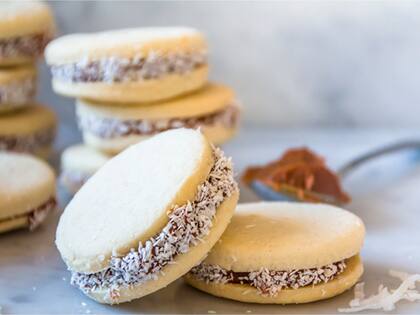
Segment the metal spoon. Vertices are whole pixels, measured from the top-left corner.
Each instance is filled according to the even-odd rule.
[[[396,152],[409,149],[416,149],[420,150],[420,140],[408,140],[406,141],[402,141],[376,149],[375,149],[355,158],[342,166],[337,172],[338,177],[342,180],[350,173],[361,165],[374,159]],[[259,181],[254,181],[249,185],[257,195],[264,200],[273,201],[302,201],[296,196],[299,190],[292,186],[286,186],[280,191],[276,191],[267,186],[263,183]],[[304,194],[311,199],[320,200],[325,203],[336,204],[340,204],[339,200],[332,196],[304,190]]]

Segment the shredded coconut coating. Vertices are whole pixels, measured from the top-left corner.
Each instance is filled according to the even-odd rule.
[[[17,57],[36,57],[42,55],[45,48],[48,43],[53,37],[49,34],[35,34],[31,35],[28,35],[9,38],[0,39],[0,58]]]
[[[185,74],[207,63],[207,52],[192,52],[190,53],[175,53],[164,55],[156,53],[149,53],[146,57],[138,56],[131,58],[108,57],[97,60],[92,60],[85,58],[76,63],[57,65],[53,65],[51,68],[53,78],[61,81],[72,82],[105,82],[109,83],[120,82],[132,82],[153,79],[157,79],[169,74]]]
[[[346,262],[343,260],[319,268],[301,269],[286,271],[280,271],[270,270],[263,268],[257,271],[245,272],[235,272],[228,270],[216,265],[202,263],[191,270],[189,273],[198,279],[208,283],[213,282],[224,284],[230,283],[247,284],[257,289],[260,295],[275,296],[283,289],[291,288],[294,289],[310,285],[315,285],[319,283],[325,283],[333,279],[338,275],[343,272],[346,267]]]
[[[23,136],[5,135],[0,135],[0,151],[9,151],[22,152],[35,153],[39,149],[52,144],[54,140],[56,131],[55,126],[51,128],[47,128],[38,132],[28,135]]]
[[[31,103],[36,93],[36,81],[35,76],[31,78],[27,78],[23,80],[14,81],[4,85],[0,85],[0,107],[7,105],[13,105],[14,107],[23,106],[29,103]]]
[[[100,272],[88,274],[73,272],[71,283],[86,293],[96,289],[107,289],[109,297],[117,297],[119,288],[128,286],[137,285],[156,279],[162,274],[165,266],[174,262],[177,255],[187,253],[191,247],[200,243],[206,235],[208,235],[212,226],[212,221],[218,208],[225,200],[239,190],[234,179],[231,159],[224,156],[222,151],[216,148],[213,151],[215,162],[206,180],[199,186],[194,200],[180,206],[174,205],[168,215],[168,222],[161,232],[145,242],[144,244],[140,243],[137,249],[133,249],[123,257],[112,257],[108,268]]]
[[[132,135],[151,135],[171,129],[180,128],[188,128],[197,129],[201,127],[206,127],[220,125],[229,128],[237,125],[239,118],[239,108],[237,104],[232,104],[226,106],[221,110],[206,115],[186,118],[178,118],[154,120],[122,120],[110,118],[104,118],[91,115],[78,115],[78,125],[81,130],[86,131],[104,139]]]

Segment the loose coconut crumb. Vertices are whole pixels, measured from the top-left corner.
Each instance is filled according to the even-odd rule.
[[[224,156],[222,151],[216,148],[213,151],[215,162],[205,182],[199,186],[194,200],[180,206],[175,205],[169,215],[169,221],[160,233],[148,240],[144,244],[140,243],[137,249],[133,249],[123,257],[112,257],[108,268],[100,272],[89,274],[73,272],[71,283],[87,293],[97,289],[107,289],[109,299],[116,299],[119,295],[119,288],[134,285],[138,285],[158,278],[162,270],[166,265],[171,264],[177,255],[188,252],[191,247],[199,244],[204,237],[209,234],[217,208],[228,198],[238,190],[237,184],[234,180],[231,159]]]
[[[320,283],[325,283],[333,279],[338,275],[343,272],[347,265],[344,260],[319,268],[303,269],[287,271],[275,271],[262,268],[258,271],[244,272],[234,272],[223,268],[217,265],[212,265],[203,263],[193,268],[190,272],[193,276],[208,283],[213,282],[224,284],[231,283],[247,284],[257,289],[259,294],[270,296],[276,296],[280,290],[287,288],[297,289],[304,286],[313,285]]]
[[[382,284],[379,285],[377,294],[374,294],[368,297],[365,297],[364,286],[364,282],[356,284],[354,291],[354,299],[349,302],[350,308],[341,308],[337,310],[340,312],[348,313],[359,312],[365,310],[378,310],[391,311],[395,309],[396,303],[402,300],[407,300],[411,302],[418,301],[420,300],[420,292],[416,288],[416,283],[420,281],[420,274],[413,274],[411,275],[407,273],[399,271],[390,270],[388,274],[394,277],[399,278],[402,282],[398,288],[394,290],[390,290]]]

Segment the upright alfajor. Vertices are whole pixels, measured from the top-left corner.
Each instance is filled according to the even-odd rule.
[[[57,119],[53,111],[46,106],[35,103],[16,112],[0,115],[0,151],[10,151],[31,153],[39,156],[45,158],[49,155],[55,136],[56,131]]]
[[[0,68],[0,114],[9,111],[16,110],[33,103],[36,92],[37,83],[36,69],[34,66],[30,65],[31,66],[12,67]]]
[[[186,273],[202,259],[217,241],[229,223],[238,199],[238,188],[233,176],[231,161],[218,149],[213,147],[199,131],[188,129],[177,129],[161,133],[129,148],[109,161],[95,173],[73,198],[62,215],[57,229],[56,244],[72,275],[72,283],[93,299],[103,303],[115,304],[141,297],[166,286]]]
[[[330,205],[297,203],[274,202],[272,203],[253,203],[239,205],[230,224],[221,238],[204,261],[190,271],[185,278],[188,283],[198,289],[216,296],[227,298],[244,302],[284,304],[295,303],[305,303],[329,298],[339,294],[353,286],[362,274],[363,268],[359,255],[363,243],[365,231],[363,223],[358,217],[347,211]]]
[[[42,55],[46,44],[53,38],[55,30],[54,20],[51,11],[47,5],[38,1],[0,1],[0,66],[18,65],[33,62]]]
[[[7,152],[0,152],[0,233],[6,232],[12,230],[26,227],[32,230],[42,223],[46,217],[56,206],[55,177],[54,172],[48,164],[30,155]]]
[[[46,59],[51,68],[53,80],[53,89],[58,93],[66,96],[112,102],[152,102],[171,98],[198,89],[204,85],[207,80],[208,73],[207,58],[207,44],[202,34],[195,29],[183,27],[157,27],[151,28],[124,29],[90,34],[75,34],[64,36],[55,40],[49,44],[46,50]]]
[[[83,137],[86,144],[107,153],[113,154],[118,153],[129,146],[160,132],[177,128],[199,128],[213,144],[222,144],[234,135],[238,126],[239,106],[231,89],[225,86],[217,84],[208,84],[202,89],[189,95],[153,105],[132,107],[113,105],[84,100],[78,100],[76,110],[78,118],[79,126],[83,133]]]

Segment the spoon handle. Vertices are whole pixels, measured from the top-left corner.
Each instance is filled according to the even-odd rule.
[[[402,141],[389,145],[384,146],[380,148],[372,150],[350,161],[341,167],[337,172],[340,178],[344,178],[349,173],[358,167],[362,164],[378,157],[381,157],[385,155],[403,150],[410,149],[420,149],[420,140],[405,140],[407,141]]]

